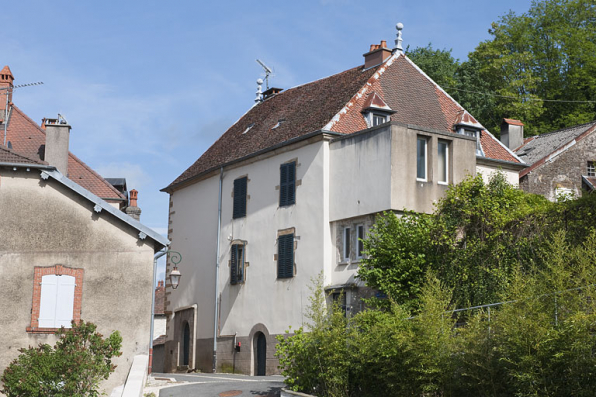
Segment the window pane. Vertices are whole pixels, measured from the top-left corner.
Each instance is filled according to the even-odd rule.
[[[363,247],[364,231],[364,226],[360,225],[357,229],[357,236],[358,240],[357,245],[357,255],[360,259],[363,255]]]
[[[448,179],[448,157],[447,149],[448,151],[448,146],[447,142],[439,141],[438,144],[438,174],[439,182],[447,183]]]
[[[426,180],[426,146],[427,142],[425,138],[418,138],[417,143],[417,178],[419,179]]]
[[[345,228],[344,231],[344,242],[343,259],[347,261],[350,257],[350,253],[351,247],[350,248],[351,233],[351,229],[349,228]]]

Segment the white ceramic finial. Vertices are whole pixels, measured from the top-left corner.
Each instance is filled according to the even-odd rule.
[[[402,36],[403,24],[401,23],[397,23],[396,26],[397,32],[397,36],[395,40],[395,50],[396,50],[403,54],[402,40]]]
[[[262,101],[263,100],[262,95],[262,88],[263,80],[259,78],[256,82],[257,82],[258,88],[257,87],[255,102],[258,103]]]

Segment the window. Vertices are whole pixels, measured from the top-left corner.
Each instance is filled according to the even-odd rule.
[[[457,132],[463,135],[472,137],[476,138],[476,155],[483,156],[483,153],[480,141],[480,131],[475,130],[471,129],[460,128]]]
[[[350,260],[351,242],[351,227],[347,227],[343,229],[343,261],[347,262],[348,261]]]
[[[447,141],[439,140],[438,143],[438,184],[447,184],[449,175],[448,174],[448,149],[449,145]]]
[[[71,321],[79,321],[81,313],[83,269],[72,269],[59,265],[48,267],[35,267],[34,272],[33,301],[31,313],[31,326],[27,328],[27,332],[52,333],[60,327],[71,328]]]
[[[387,117],[383,115],[373,113],[372,116],[372,126],[376,126],[384,123],[387,121]]]
[[[363,241],[365,237],[364,229],[364,225],[361,225],[357,226],[357,258],[359,259],[363,257],[364,245]]]
[[[233,203],[233,219],[244,217],[246,216],[247,190],[247,177],[243,177],[238,179],[234,180]]]
[[[340,291],[336,291],[332,292],[331,297],[332,303],[334,307],[334,309],[336,308],[342,311],[343,314],[345,318],[348,310],[346,296],[346,292],[342,290]]]
[[[587,166],[587,176],[591,177],[595,177],[596,175],[596,161],[588,161]]]
[[[280,207],[287,206],[295,204],[295,197],[296,175],[296,162],[289,162],[281,165],[280,170]]]
[[[245,255],[245,248],[244,244],[233,244],[231,247],[231,259],[230,264],[231,272],[230,283],[233,285],[245,282],[244,281]]]
[[[280,235],[278,238],[278,245],[277,268],[277,278],[289,278],[293,277],[294,273],[294,234],[292,233],[290,234]]]
[[[427,139],[423,137],[418,137],[417,142],[417,180],[422,181],[427,181]]]

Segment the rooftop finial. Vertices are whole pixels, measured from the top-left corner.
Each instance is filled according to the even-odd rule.
[[[259,78],[257,81],[258,89],[257,87],[255,102],[257,103],[262,102],[263,98],[262,92],[262,88],[263,80]]]
[[[403,24],[401,23],[397,23],[396,27],[397,31],[397,36],[395,40],[395,48],[393,48],[402,54],[403,54],[402,41],[402,34]]]

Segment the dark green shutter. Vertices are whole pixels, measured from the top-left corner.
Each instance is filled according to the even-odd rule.
[[[233,219],[244,217],[246,216],[247,181],[247,177],[245,177],[234,180],[234,188],[233,211]]]
[[[289,278],[293,277],[294,269],[294,234],[285,235],[279,236],[278,241],[278,278]]]
[[[296,171],[296,165],[295,161],[290,163],[282,164],[280,168],[280,206],[287,206],[295,204],[295,193]]]

